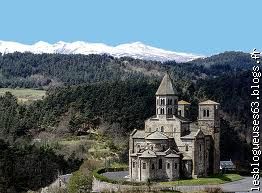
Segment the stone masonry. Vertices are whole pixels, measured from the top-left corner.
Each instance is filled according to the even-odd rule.
[[[166,73],[156,93],[156,115],[150,118],[145,121],[145,128],[142,130],[135,130],[130,134],[129,149],[129,175],[131,181],[137,181],[158,180],[162,181],[173,180],[183,177],[190,178],[195,178],[205,176],[219,172],[220,153],[219,148],[220,129],[219,116],[219,103],[209,100],[199,103],[199,113],[197,122],[193,122],[188,119],[189,115],[190,103],[183,100],[178,101],[177,92],[173,85],[170,75]]]

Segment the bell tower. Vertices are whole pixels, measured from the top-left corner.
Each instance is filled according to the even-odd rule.
[[[167,73],[166,73],[162,80],[162,81],[156,93],[156,112],[157,118],[163,118],[172,117],[172,116],[177,114],[177,92],[175,88],[174,89],[173,84],[169,74]]]
[[[220,162],[220,123],[219,108],[220,104],[216,102],[211,100],[209,100],[199,103],[199,110],[198,123],[199,127],[203,132],[205,135],[209,135],[212,139],[214,144],[213,151],[213,173],[217,173],[219,172]]]

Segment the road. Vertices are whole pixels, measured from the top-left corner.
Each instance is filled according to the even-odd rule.
[[[237,181],[232,182],[224,184],[221,185],[222,190],[226,192],[254,192],[256,191],[251,191],[251,188],[254,187],[252,181],[253,178],[251,177],[244,177],[244,179]]]
[[[245,177],[241,180],[218,185],[208,185],[190,186],[176,186],[175,189],[180,191],[183,192],[197,191],[201,191],[206,190],[204,189],[208,187],[210,188],[219,187],[221,188],[223,192],[228,192],[245,193],[250,192],[254,193],[259,191],[251,191],[251,187],[253,187],[252,182],[253,177]]]

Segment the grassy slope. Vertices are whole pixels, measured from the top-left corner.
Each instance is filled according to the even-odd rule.
[[[236,174],[226,174],[222,175],[219,175],[211,177],[201,178],[194,179],[182,180],[167,182],[162,182],[159,184],[167,186],[186,185],[214,185],[221,184],[229,182],[236,181],[242,179],[242,178],[240,175]]]
[[[10,92],[11,93],[18,98],[18,101],[23,103],[25,102],[29,102],[37,100],[42,100],[46,93],[47,92],[43,90],[25,89],[16,89],[4,88],[0,88],[0,95],[4,95],[6,92]]]
[[[107,159],[107,160],[111,159],[112,160],[117,157],[117,152],[119,151],[110,148],[109,143],[108,144],[109,139],[102,138],[101,139],[100,134],[89,136],[90,135],[84,136],[67,136],[58,137],[54,134],[48,133],[45,134],[41,133],[43,134],[38,136],[38,137],[41,141],[40,140],[39,145],[44,144],[48,144],[53,147],[54,147],[57,153],[63,155],[67,157],[72,154],[74,154],[81,159],[86,159],[103,160]]]

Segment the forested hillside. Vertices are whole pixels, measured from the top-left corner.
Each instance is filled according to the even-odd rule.
[[[129,79],[133,80],[150,79],[150,80],[161,77],[162,73],[167,70],[172,71],[176,81],[188,80],[192,81],[209,76],[218,76],[225,73],[231,73],[235,71],[240,71],[251,68],[252,62],[248,54],[237,52],[227,52],[218,55],[203,59],[196,60],[189,63],[177,63],[173,61],[162,63],[154,61],[147,61],[130,58],[115,58],[105,55],[72,55],[50,54],[41,54],[19,53],[0,55],[0,87],[9,87],[38,88],[54,86],[69,85],[79,85],[77,84],[121,80],[125,80]]]

